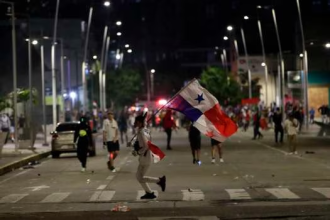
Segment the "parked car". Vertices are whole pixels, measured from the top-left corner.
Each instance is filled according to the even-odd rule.
[[[51,153],[53,158],[59,158],[60,154],[65,153],[73,153],[78,151],[74,142],[74,134],[79,124],[79,122],[65,122],[63,123],[58,123],[58,124],[55,131],[51,132],[52,138],[51,146],[52,144],[52,149]],[[96,154],[95,142],[94,137],[92,141],[93,145],[89,147],[89,156],[95,156]]]

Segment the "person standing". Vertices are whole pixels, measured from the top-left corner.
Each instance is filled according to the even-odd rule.
[[[163,120],[163,126],[165,131],[167,135],[167,150],[172,150],[171,146],[170,145],[172,134],[172,129],[176,127],[175,123],[172,117],[172,110],[167,110]]]
[[[328,106],[324,104],[325,105],[323,105],[317,110],[321,113],[322,119],[322,123],[328,123],[328,116],[329,110]]]
[[[193,158],[193,164],[197,164],[200,165],[201,163],[200,159],[201,141],[201,134],[199,130],[195,127],[194,128],[193,123],[189,123],[191,124],[188,127],[188,136],[190,144],[192,154]]]
[[[82,167],[81,172],[85,172],[86,171],[87,157],[89,147],[93,145],[91,128],[88,124],[88,120],[84,117],[81,117],[79,121],[79,125],[75,131],[74,136],[74,142],[76,143],[77,149],[77,155]]]
[[[2,132],[6,132],[7,134],[5,141],[5,145],[7,143],[10,130],[11,124],[10,120],[8,116],[8,115],[3,113],[0,118],[0,128]]]
[[[220,163],[223,163],[224,161],[222,155],[223,157],[222,150],[222,143],[216,140],[211,138],[211,145],[212,149],[211,153],[212,157],[212,161],[210,161],[214,164],[216,162],[215,160],[216,152],[218,152],[219,158]]]
[[[124,110],[122,110],[120,114],[118,122],[120,132],[121,140],[122,145],[124,142],[124,135],[125,137],[126,143],[128,143],[127,127],[128,123],[128,119],[126,114]]]
[[[315,112],[314,108],[312,107],[310,111],[309,110],[310,118],[310,123],[313,124],[314,124]]]
[[[114,161],[118,155],[119,151],[118,133],[118,125],[115,119],[114,120],[114,115],[112,111],[108,112],[108,117],[104,120],[103,125],[103,141],[107,147],[108,153],[109,153],[108,158],[109,159],[107,163],[108,167],[112,172],[116,172],[116,170],[114,166]]]
[[[258,109],[257,107],[256,112],[254,115],[254,119],[253,117],[254,123],[254,135],[253,140],[256,140],[257,136],[259,139],[263,137],[263,136],[260,131],[260,122],[261,116],[259,111],[259,107]]]
[[[283,143],[284,129],[283,131],[282,120],[282,114],[280,108],[277,107],[273,116],[273,120],[272,118],[275,128],[275,142],[278,143],[278,134],[280,134],[280,143]]]
[[[287,134],[288,138],[289,148],[289,154],[298,154],[297,149],[297,135],[298,131],[299,123],[297,119],[295,119],[293,114],[290,114],[286,120],[285,123],[285,130]]]
[[[145,116],[140,115],[136,117],[134,127],[137,128],[137,135],[136,140],[134,144],[134,149],[133,154],[134,156],[139,155],[139,163],[136,175],[138,181],[144,189],[146,193],[145,195],[141,196],[141,199],[155,199],[156,196],[147,183],[154,183],[158,184],[161,188],[164,193],[166,186],[166,176],[160,177],[160,178],[145,176],[152,162],[153,158],[147,143],[150,138],[149,132],[145,127]]]

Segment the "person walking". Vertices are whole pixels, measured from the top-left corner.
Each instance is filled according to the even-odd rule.
[[[108,146],[107,147],[108,153],[108,160],[107,164],[109,169],[113,172],[117,172],[114,166],[114,161],[118,155],[119,153],[118,130],[118,125],[115,119],[114,120],[114,115],[112,111],[108,111],[108,117],[104,120],[103,125],[103,139],[104,145]]]
[[[257,136],[259,139],[263,137],[263,136],[260,131],[260,122],[261,116],[259,111],[259,107],[258,109],[257,107],[256,112],[254,115],[254,119],[253,117],[254,123],[254,135],[253,140],[256,140]]]
[[[172,150],[170,143],[171,143],[172,131],[173,128],[177,128],[176,127],[175,123],[172,117],[172,110],[167,110],[163,120],[163,126],[165,131],[167,135],[167,150]]]
[[[79,121],[79,125],[75,131],[74,136],[74,143],[76,143],[77,151],[77,156],[81,164],[82,168],[81,167],[81,172],[86,172],[87,156],[89,148],[89,147],[93,145],[91,128],[90,127],[86,118],[85,117],[81,117]]]
[[[7,114],[3,113],[0,118],[0,128],[2,132],[6,132],[7,134],[5,141],[5,145],[7,143],[10,131],[11,124],[10,119]]]
[[[222,150],[222,143],[216,140],[211,138],[211,145],[212,149],[211,152],[212,158],[211,163],[215,164],[214,163],[216,162],[215,158],[216,156],[216,152],[218,153],[219,157],[220,164],[221,163],[225,162],[224,161],[222,155],[223,157]]]
[[[278,136],[280,133],[280,143],[283,143],[284,130],[282,124],[282,113],[279,107],[277,107],[275,111],[272,119],[274,124],[275,130],[274,129],[275,133],[275,142],[278,143]]]
[[[145,127],[145,116],[140,115],[136,117],[134,127],[137,128],[137,133],[136,140],[134,144],[134,148],[133,155],[135,156],[139,155],[139,163],[136,175],[138,181],[144,189],[146,193],[145,195],[141,196],[141,199],[155,199],[156,196],[147,183],[154,183],[158,184],[161,188],[164,193],[166,186],[166,176],[160,177],[160,178],[145,176],[150,167],[151,163],[152,163],[153,157],[148,146],[148,142],[150,139],[150,135],[148,131]]]
[[[310,118],[310,123],[313,124],[314,124],[315,112],[314,108],[312,107],[310,111],[309,110]]]
[[[190,144],[192,154],[193,158],[193,164],[196,164],[201,165],[200,157],[201,143],[201,134],[199,130],[195,127],[194,128],[192,121],[188,127],[188,136]]]
[[[298,154],[297,149],[297,135],[298,131],[299,123],[297,119],[295,119],[293,114],[289,114],[288,119],[286,119],[285,124],[285,130],[287,134],[289,147],[289,154]]]

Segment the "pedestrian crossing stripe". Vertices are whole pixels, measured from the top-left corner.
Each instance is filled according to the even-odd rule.
[[[27,196],[29,195],[27,194],[11,194],[9,195],[4,197],[0,199],[0,203],[15,203]]]
[[[299,199],[300,197],[288,189],[286,188],[268,188],[270,189],[265,189],[266,191],[270,193],[278,199]]]
[[[109,202],[113,200],[122,200],[120,198],[121,194],[115,191],[103,190],[104,185],[99,185],[103,189],[93,191],[91,196],[91,194],[86,195],[86,201],[84,198],[83,201],[96,202]],[[184,201],[202,201],[207,199],[207,195],[200,189],[190,189],[186,190],[181,190],[181,198],[178,193],[175,200]],[[287,188],[265,188],[264,191],[270,194],[277,199],[298,199],[302,198]],[[60,193],[52,193],[48,195],[42,200],[36,201],[38,203],[59,203],[65,201],[69,196],[74,198],[74,193],[70,192],[62,192]],[[260,198],[251,197],[251,196],[247,190],[243,189],[225,189],[229,196],[230,200],[243,200],[262,199]],[[23,203],[25,197],[32,196],[37,193],[32,193],[30,194],[11,194],[1,197],[0,198],[0,204],[19,203]],[[330,188],[308,188],[316,194],[330,200]],[[139,198],[145,194],[145,190],[138,190],[136,196],[135,201],[144,201]],[[153,200],[158,200],[159,193],[155,190],[154,192],[157,198]],[[167,193],[166,192],[160,197],[166,200]],[[207,192],[211,194],[213,199],[215,192]],[[169,193],[173,195],[174,191]],[[130,197],[134,200],[134,196]],[[80,200],[82,195],[79,195]],[[135,192],[130,192],[132,194]]]
[[[321,194],[327,198],[330,198],[330,188],[313,188],[311,189]]]
[[[230,197],[230,199],[235,200],[242,200],[251,199],[250,195],[249,195],[245,189],[226,189],[226,190]]]
[[[40,202],[43,203],[58,203],[62,201],[68,197],[71,193],[67,192],[68,193],[53,193],[49,195],[44,199]]]
[[[183,196],[182,200],[185,201],[203,201],[205,198],[205,196],[203,192],[199,189],[189,189],[187,190],[181,190],[183,195]]]

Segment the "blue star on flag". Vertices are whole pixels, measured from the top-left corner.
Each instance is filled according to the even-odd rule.
[[[205,100],[203,97],[203,92],[200,96],[198,93],[198,96],[195,100],[199,101],[198,102],[199,105],[203,100]]]

